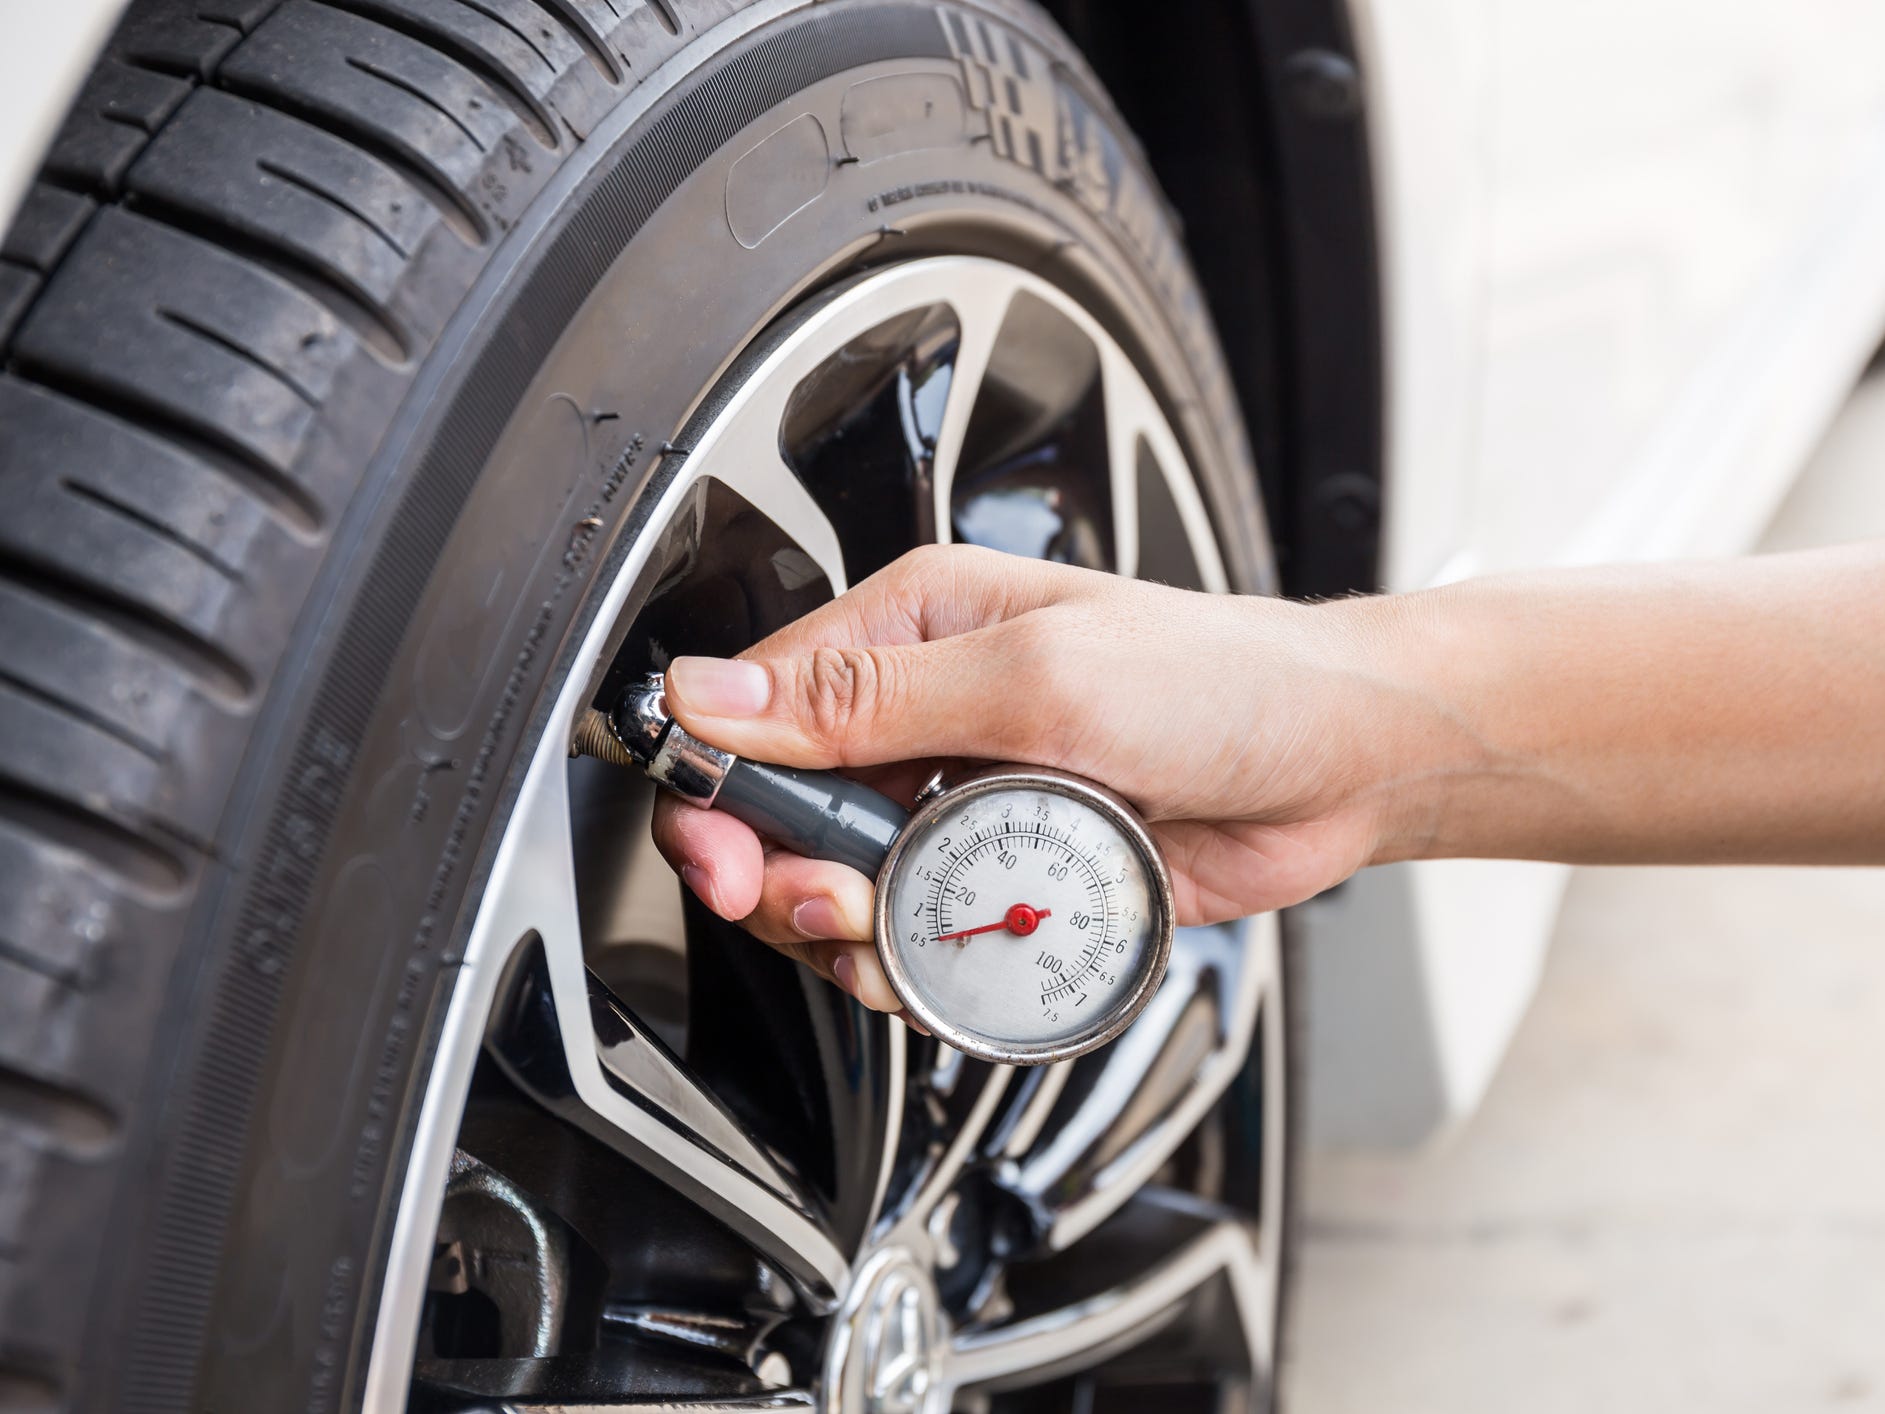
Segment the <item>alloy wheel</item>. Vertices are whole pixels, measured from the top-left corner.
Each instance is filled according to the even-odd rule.
[[[1136,1025],[1115,1044],[1080,1060],[1025,1071],[973,1062],[859,1005],[687,900],[646,838],[650,788],[635,775],[568,753],[578,714],[612,683],[681,652],[731,652],[805,612],[917,542],[958,539],[1221,591],[1229,587],[1208,510],[1154,389],[1100,320],[1047,280],[993,259],[941,256],[870,271],[805,302],[736,363],[668,456],[603,585],[573,671],[550,708],[489,873],[443,1028],[393,1229],[367,1387],[369,1410],[844,1409],[884,1413],[1106,1405],[1123,1390],[1173,1409],[1268,1406],[1284,1213],[1285,1038],[1277,925],[1272,917],[1179,932],[1168,980]]]

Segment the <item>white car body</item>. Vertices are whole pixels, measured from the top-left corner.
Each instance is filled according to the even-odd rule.
[[[1523,566],[1735,553],[1751,544],[1885,332],[1885,9],[1877,0],[1738,0],[1730,6],[1694,0],[1351,0],[1373,147],[1387,367],[1385,583],[1402,590]],[[1376,869],[1302,910],[1309,962],[1311,1133],[1324,1140],[1371,1143],[1419,1140],[1468,1112],[1485,1088],[1538,980],[1565,872],[1552,865],[1462,861]],[[1,0],[9,43],[0,53],[0,99],[13,139],[0,150],[0,219],[9,219],[121,6],[120,0]]]
[[[0,0],[0,29],[9,41],[0,48],[0,112],[5,118],[10,139],[0,146],[0,230],[10,223],[63,118],[123,6],[123,0]]]
[[[1885,7],[1875,3],[1667,0],[1353,0],[1371,120],[1382,268],[1387,380],[1385,583],[1402,590],[1526,566],[1724,555],[1750,547],[1885,333]],[[1374,871],[1307,909],[1311,1133],[1328,1142],[1418,1141],[1470,1111],[1488,1083],[1539,978],[1566,871],[1553,865],[1450,860]]]

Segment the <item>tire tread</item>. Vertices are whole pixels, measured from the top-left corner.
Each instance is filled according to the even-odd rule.
[[[127,1160],[120,1117],[136,1103],[157,1009],[261,691],[335,521],[403,386],[493,243],[626,85],[681,42],[637,2],[588,0],[134,0],[60,127],[0,249],[0,481],[11,506],[0,527],[0,967],[0,1402],[63,1410],[79,1399],[89,1277],[102,1258],[98,1220]],[[162,1378],[136,1401],[162,1402]]]

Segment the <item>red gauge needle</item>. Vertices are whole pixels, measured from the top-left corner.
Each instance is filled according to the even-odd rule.
[[[1036,930],[1041,919],[1051,916],[1051,910],[1034,908],[1028,905],[1018,903],[1008,909],[1001,922],[957,931],[938,936],[938,942],[964,939],[971,936],[1005,930],[1020,936],[1026,936]]]

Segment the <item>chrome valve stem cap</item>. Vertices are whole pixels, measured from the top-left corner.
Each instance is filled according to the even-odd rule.
[[[698,740],[670,718],[665,700],[663,675],[652,672],[630,687],[608,716],[613,733],[631,757],[642,765],[652,779],[689,803],[702,808],[712,807],[726,774],[738,758]]]

